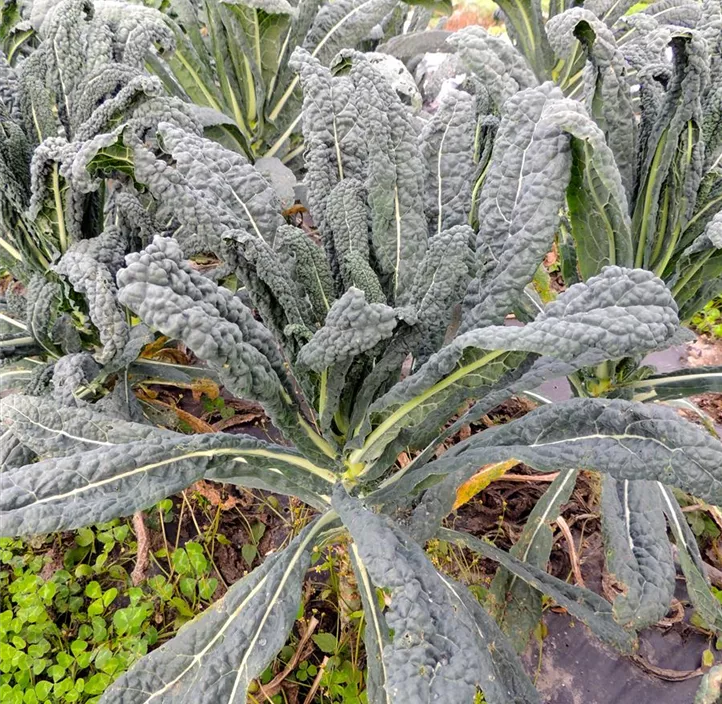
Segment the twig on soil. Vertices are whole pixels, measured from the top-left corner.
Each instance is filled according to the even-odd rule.
[[[308,622],[297,647],[294,653],[282,671],[275,676],[270,682],[265,685],[260,685],[260,693],[269,701],[280,689],[283,682],[293,671],[298,663],[307,657],[309,653],[305,652],[308,642],[313,634],[319,623],[318,619],[313,615]]]
[[[683,681],[701,676],[705,673],[706,668],[701,667],[694,670],[682,671],[658,667],[648,662],[644,657],[639,654],[630,655],[631,660],[637,664],[640,668],[659,679],[675,682]]]
[[[700,503],[696,503],[698,504],[694,504],[687,506],[681,507],[682,512],[689,512],[700,511],[705,509],[704,505]]]
[[[576,584],[581,587],[585,587],[585,583],[581,571],[580,561],[579,560],[571,531],[567,523],[563,517],[559,516],[556,521],[567,542],[570,560]]]
[[[538,482],[542,483],[549,482],[553,482],[557,477],[559,473],[555,471],[555,473],[537,475],[503,474],[502,481],[523,482]]]
[[[325,656],[318,670],[317,674],[307,695],[305,699],[303,704],[311,704],[316,693],[320,685],[321,679],[325,670],[327,664],[329,660],[329,656]]]
[[[137,541],[137,549],[136,562],[131,574],[131,581],[134,586],[138,586],[145,578],[145,574],[149,564],[150,541],[147,529],[145,525],[143,511],[138,511],[133,516],[132,521],[133,529],[136,535]]]

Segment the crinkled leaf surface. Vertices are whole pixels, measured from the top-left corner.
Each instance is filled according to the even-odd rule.
[[[391,591],[391,603],[385,615],[388,625],[394,632],[392,643],[384,648],[383,659],[386,669],[386,690],[393,703],[424,704],[442,700],[451,703],[466,704],[473,700],[477,688],[482,688],[489,704],[537,702],[538,697],[517,659],[487,614],[488,623],[478,621],[481,608],[462,586],[439,574],[426,557],[421,547],[403,533],[386,517],[367,511],[339,486],[334,493],[333,505],[351,534],[359,554],[374,584]]]
[[[339,300],[334,303],[326,318],[326,323],[301,350],[298,359],[299,363],[319,372],[338,362],[342,362],[374,347],[381,341],[390,337],[397,323],[395,310],[381,303],[367,303],[364,292],[355,288],[350,288]]]
[[[451,475],[443,499],[436,491],[435,500],[451,507],[457,487],[475,473],[479,466],[515,457],[541,472],[577,468],[603,472],[619,480],[654,480],[674,486],[717,505],[722,497],[722,444],[704,429],[681,418],[675,411],[662,406],[618,400],[578,398],[537,408],[522,418],[488,430],[458,444],[439,459],[403,476],[392,488],[394,494],[406,495],[423,481],[433,476],[441,478]],[[380,491],[378,499],[384,501]]]
[[[447,39],[447,44],[456,50],[462,61],[481,81],[492,97],[498,108],[502,107],[507,100],[521,90],[536,87],[538,83],[537,79],[526,60],[504,37],[493,36],[481,27],[469,26],[455,33]]]
[[[18,396],[2,400],[0,407],[7,432],[41,457],[41,461],[3,474],[0,502],[2,506],[2,529],[8,534],[34,534],[70,529],[130,514],[182,489],[203,477],[253,487],[266,488],[296,495],[312,504],[321,506],[335,479],[334,473],[317,466],[294,450],[267,443],[248,436],[222,433],[188,436],[142,424],[119,420],[89,407],[67,407],[46,398]]]
[[[531,88],[515,94],[504,105],[501,124],[494,143],[491,163],[481,193],[478,212],[479,231],[477,238],[477,284],[469,289],[461,331],[500,323],[522,295],[524,288],[532,279],[543,257],[551,248],[570,177],[571,155],[568,137],[550,117],[566,106],[561,91],[549,82],[537,88]]]
[[[454,226],[467,224],[471,197],[471,180],[474,170],[473,160],[476,116],[473,96],[464,91],[451,89],[444,94],[438,109],[424,127],[421,133],[421,153],[426,163],[425,192],[425,209],[430,231],[439,233]]]
[[[621,593],[614,601],[614,612],[618,623],[638,630],[656,623],[665,616],[674,595],[675,571],[660,495],[654,482],[622,480],[618,481],[605,475],[602,479],[601,509],[603,534],[605,538],[607,571],[618,583]]]

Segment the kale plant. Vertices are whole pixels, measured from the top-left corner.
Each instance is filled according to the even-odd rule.
[[[224,433],[188,436],[114,416],[68,386],[74,407],[55,397],[15,394],[2,400],[4,452],[0,483],[1,533],[19,535],[67,530],[140,511],[202,478],[294,495],[318,510],[318,516],[290,545],[234,585],[224,598],[116,681],[103,696],[105,702],[196,701],[246,703],[248,688],[283,645],[299,611],[302,583],[315,545],[346,542],[365,609],[368,699],[372,704],[471,703],[479,690],[490,704],[540,701],[515,652],[541,615],[541,593],[547,594],[622,654],[634,651],[637,630],[663,617],[673,597],[675,574],[669,525],[696,610],[714,631],[722,631],[722,608],[707,586],[700,553],[671,488],[722,504],[722,443],[663,404],[647,403],[713,383],[713,373],[618,378],[618,399],[591,398],[577,378],[578,398],[542,405],[519,420],[478,433],[436,457],[441,442],[513,394],[532,390],[548,378],[583,375],[612,363],[623,369],[682,338],[677,304],[664,282],[651,271],[611,263],[544,305],[531,282],[558,228],[576,153],[569,126],[601,134],[583,106],[547,82],[507,100],[481,188],[475,193],[481,132],[494,126],[477,118],[482,101],[461,90],[449,92],[437,114],[421,126],[365,55],[346,49],[326,67],[308,51],[297,49],[290,59],[304,93],[303,120],[308,204],[316,229],[304,230],[284,222],[276,194],[245,157],[177,123],[161,120],[141,138],[131,129],[116,130],[84,164],[94,173],[126,174],[139,196],[154,203],[154,222],[166,225],[141,251],[129,253],[117,274],[117,299],[141,324],[185,344],[232,394],[260,402],[289,445]],[[536,507],[520,540],[509,554],[469,535],[439,529],[461,486],[483,466],[513,459],[559,475]],[[603,473],[605,533],[612,571],[622,588],[614,603],[546,574],[553,522],[582,469]],[[423,551],[424,542],[438,534],[501,563],[489,605],[499,622],[461,584],[436,570]],[[186,258],[210,241],[243,291],[221,287]],[[468,224],[475,199],[480,213],[478,234]],[[503,324],[513,310],[527,323],[520,328]],[[388,606],[380,605],[377,589],[386,590]],[[401,451],[414,458],[401,467]]]
[[[553,123],[568,135],[573,165],[566,193],[559,205],[566,209],[559,236],[563,276],[568,285],[595,275],[607,264],[650,269],[670,286],[685,322],[722,290],[722,128],[722,13],[719,0],[660,0],[628,15],[635,1],[588,0],[581,8],[576,2],[551,2],[547,16],[533,0],[520,3],[498,0],[511,41],[472,26],[457,33],[421,33],[389,44],[387,49],[405,58],[410,50],[440,49],[445,35],[447,50],[455,51],[463,69],[479,86],[477,93],[484,96],[488,118],[479,126],[477,138],[481,160],[474,192],[479,192],[488,173],[485,168],[494,134],[495,117],[517,110],[520,123],[533,104],[545,114],[545,123]],[[595,124],[582,123],[574,112],[552,114],[542,103],[559,94],[582,101]],[[478,219],[489,217],[489,213],[478,209]],[[554,91],[543,82],[552,81],[558,88]]]
[[[115,275],[128,252],[141,248],[163,226],[156,223],[154,204],[135,186],[129,149],[117,143],[122,133],[124,141],[157,151],[157,124],[172,124],[197,136],[203,135],[209,114],[178,98],[166,96],[161,81],[145,72],[144,63],[149,56],[174,47],[173,35],[160,12],[144,6],[88,0],[64,0],[48,10],[31,53],[12,67],[0,54],[0,263],[25,290],[14,284],[7,290],[0,313],[0,357],[3,361],[2,378],[12,383],[34,379],[33,385],[42,390],[54,371],[56,391],[67,399],[66,385],[94,379],[102,366],[108,375],[128,366],[152,337],[145,326],[131,328],[128,317],[118,302]],[[112,159],[112,172],[103,168]]]
[[[517,4],[499,1],[513,45],[478,28],[467,29],[447,40],[458,52],[462,62],[485,86],[498,109],[522,90],[537,90],[542,81],[553,80],[565,95],[582,100],[599,130],[583,129],[573,120],[561,125],[571,137],[573,166],[566,199],[568,215],[562,249],[566,282],[595,275],[606,264],[641,267],[653,271],[670,285],[685,322],[722,289],[722,240],[720,236],[722,201],[722,131],[719,124],[722,101],[722,14],[718,0],[672,2],[660,0],[633,14],[627,14],[634,2],[586,2],[582,8],[552,2],[546,24],[536,2]]]
[[[227,115],[235,131],[227,137],[236,140],[236,147],[256,156],[282,156],[289,159],[303,151],[303,145],[297,137],[301,103],[298,79],[287,64],[296,46],[302,46],[327,65],[340,48],[355,47],[370,50],[382,40],[403,32],[424,29],[435,9],[450,10],[450,2],[382,0],[291,0],[229,0],[223,1],[169,0],[159,5],[166,13],[177,40],[176,51],[150,64],[172,94],[185,97],[199,105],[211,107]]]

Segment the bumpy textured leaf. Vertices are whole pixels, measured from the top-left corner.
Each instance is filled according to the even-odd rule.
[[[73,244],[54,267],[55,272],[66,277],[77,292],[86,294],[90,317],[98,329],[103,347],[97,358],[100,363],[107,362],[120,355],[129,337],[129,328],[123,311],[116,300],[117,288],[115,281],[115,274],[122,265],[127,243],[125,236],[118,228],[112,227],[96,238],[79,241]]]
[[[11,428],[11,432],[39,456],[44,458],[61,456],[96,449],[100,446],[130,443],[156,437],[176,437],[173,432],[138,423],[131,423],[105,415],[97,410],[97,406],[69,406],[46,396],[28,396],[17,394],[1,400],[3,416]]]
[[[34,340],[46,348],[51,345],[49,337],[58,304],[61,297],[61,289],[59,284],[40,274],[35,274],[31,279],[26,290],[26,305],[25,314],[26,328]]]
[[[183,342],[201,359],[217,372],[224,385],[235,394],[261,402],[278,428],[293,437],[298,446],[311,453],[332,454],[328,447],[318,447],[318,440],[309,428],[293,401],[293,391],[285,371],[284,362],[270,332],[253,318],[251,311],[242,304],[239,298],[195,272],[183,259],[181,250],[173,240],[157,237],[143,252],[127,255],[128,266],[118,274],[119,300],[137,313],[149,326]]]
[[[571,287],[531,323],[523,327],[500,326],[474,330],[459,336],[433,356],[417,372],[398,384],[372,405],[367,416],[367,424],[350,446],[363,447],[354,454],[354,461],[371,461],[380,456],[384,448],[402,432],[407,433],[435,412],[433,437],[438,433],[439,407],[451,416],[465,400],[490,390],[510,368],[515,368],[525,356],[518,352],[532,352],[570,362],[583,355],[597,360],[588,363],[597,364],[604,359],[617,359],[657,348],[669,341],[678,327],[676,307],[665,285],[649,272],[608,267],[597,277]]]
[[[603,267],[609,265],[632,266],[634,254],[627,198],[613,154],[600,128],[587,116],[579,105],[567,102],[568,109],[559,111],[552,118],[558,126],[572,137],[572,165],[571,178],[567,192],[567,200],[580,273],[584,279],[599,273]]]
[[[303,43],[303,47],[324,64],[328,64],[338,51],[344,48],[356,46],[360,41],[366,38],[373,27],[380,23],[385,16],[394,10],[397,0],[338,0],[338,1],[324,5],[316,18]]]
[[[462,61],[480,80],[490,94],[499,110],[508,99],[521,90],[536,87],[538,83],[537,79],[526,60],[505,38],[493,36],[481,27],[471,26],[454,33],[446,43],[456,50]]]
[[[367,675],[366,680],[368,701],[372,704],[391,704],[390,695],[385,686],[388,679],[386,668],[383,658],[383,653],[390,643],[390,636],[385,617],[381,609],[374,584],[371,580],[367,569],[359,553],[358,546],[352,542],[349,553],[364,611],[365,624],[364,629],[364,640],[367,668]]]
[[[266,241],[245,231],[228,231],[224,238],[233,254],[232,260],[251,297],[254,306],[260,313],[267,327],[275,333],[277,338],[293,340],[298,337],[304,340],[311,336],[312,313],[303,291],[298,282],[292,278],[290,268],[279,262],[278,256]]]
[[[586,0],[584,7],[609,26],[611,26],[631,8],[635,4],[633,0]]]
[[[118,273],[119,297],[122,303],[138,313],[150,326],[179,339],[190,338],[185,341],[200,357],[223,367],[226,355],[234,356],[246,350],[259,367],[250,364],[247,371],[231,366],[224,373],[234,377],[234,384],[239,390],[239,395],[252,394],[255,384],[264,384],[265,374],[285,380],[284,363],[271,334],[253,318],[252,312],[226,289],[219,287],[193,270],[183,258],[183,253],[175,241],[157,236],[143,252],[127,255],[127,268]],[[233,340],[238,346],[231,350]]]
[[[80,352],[66,355],[56,361],[53,367],[52,382],[52,396],[63,403],[73,406],[78,406],[84,403],[76,395],[83,386],[90,384],[98,375],[101,369],[90,354],[86,352]]]
[[[488,430],[456,445],[439,459],[403,476],[386,495],[406,496],[423,482],[443,481],[443,486],[434,488],[433,504],[426,507],[430,515],[445,516],[453,504],[456,488],[476,472],[479,466],[514,458],[540,471],[550,471],[577,468],[606,473],[618,480],[654,480],[674,486],[716,504],[722,495],[721,443],[709,435],[706,430],[683,419],[674,411],[662,406],[617,400],[580,398],[540,407],[522,418]],[[381,502],[386,498],[380,492],[376,495]]]
[[[456,308],[461,301],[473,268],[473,254],[470,247],[474,233],[468,225],[462,224],[450,228],[430,237],[428,249],[416,275],[410,297],[410,304],[416,312],[419,341],[415,360],[420,364],[426,361],[429,355],[440,348]]]
[[[534,630],[541,620],[542,614],[541,594],[535,586],[518,577],[517,573],[504,566],[497,571],[490,589],[492,612],[518,652],[523,652]],[[561,473],[550,486],[534,507],[519,538],[511,549],[509,554],[532,567],[544,571],[549,560],[553,543],[553,532],[550,525],[559,517],[562,505],[567,502],[575,486],[578,471],[572,470]],[[414,517],[418,524],[426,512],[422,507]],[[428,506],[434,491],[432,487],[424,503]],[[619,639],[617,645],[624,641]]]
[[[159,203],[158,217],[175,218],[183,227],[179,237],[199,236],[205,238],[206,250],[220,251],[220,239],[227,230],[244,230],[273,244],[278,226],[283,225],[278,198],[274,190],[242,155],[167,123],[160,123],[158,130],[164,149],[174,158],[171,164],[140,145],[134,149],[135,178],[148,188]]]
[[[538,77],[546,76],[553,63],[553,55],[545,34],[543,30],[541,3],[527,1],[521,2],[516,2],[512,0],[499,0],[497,3],[503,12],[508,33],[512,36],[517,47],[525,57]]]
[[[377,51],[392,55],[404,61],[420,56],[426,53],[446,51],[448,47],[447,40],[454,35],[449,30],[435,29],[428,29],[420,32],[410,32],[393,37],[377,47]]]
[[[298,363],[320,373],[333,364],[347,360],[373,348],[381,341],[390,337],[397,323],[397,316],[393,309],[383,304],[367,302],[363,292],[355,288],[350,288],[339,300],[334,303],[326,319],[326,323],[299,352]]]
[[[325,214],[329,229],[330,247],[340,272],[343,283],[346,288],[354,284],[348,279],[352,271],[351,261],[364,262],[368,265],[370,251],[369,234],[369,213],[366,201],[366,193],[362,183],[353,178],[343,178],[333,189],[328,196]]]
[[[334,493],[333,504],[349,531],[373,583],[391,591],[391,603],[385,615],[389,626],[394,632],[391,644],[384,649],[383,656],[387,676],[386,687],[391,702],[414,704],[429,703],[438,699],[455,704],[466,704],[473,699],[477,688],[481,688],[489,704],[537,702],[538,697],[521,666],[488,615],[479,623],[481,608],[462,586],[439,574],[427,559],[421,547],[405,535],[386,517],[367,511],[339,486]]]
[[[326,249],[333,263],[333,240],[326,224],[326,210],[329,196],[338,182],[343,176],[343,162],[344,154],[338,141],[338,134],[334,133],[335,115],[337,108],[333,95],[334,82],[330,71],[317,60],[298,47],[292,55],[289,65],[298,73],[304,95],[303,109],[302,113],[305,154],[306,175],[304,180],[308,193],[307,197],[309,210],[316,226],[323,237]]]
[[[237,704],[245,703],[249,685],[269,664],[283,645],[294,623],[301,598],[301,589],[315,539],[329,521],[324,516],[306,528],[285,550],[267,557],[263,565],[235,584],[221,600],[180,631],[178,635],[138,663],[112,685],[100,699],[107,704],[155,701],[174,702],[179,698],[195,700],[203,704],[222,701]]]
[[[364,292],[367,301],[372,304],[384,304],[387,299],[377,275],[366,258],[358,251],[349,251],[341,261],[341,274],[345,287],[358,289]]]
[[[424,127],[421,134],[421,152],[426,164],[425,193],[425,210],[430,230],[439,233],[451,227],[468,223],[468,210],[471,199],[471,178],[474,170],[473,155],[475,132],[475,108],[473,96],[464,91],[450,89],[444,96],[438,109]]]
[[[635,266],[663,266],[669,259],[680,231],[685,228],[691,218],[702,173],[703,145],[700,138],[702,119],[701,97],[708,81],[707,50],[705,43],[697,34],[680,31],[673,37],[671,44],[675,60],[675,70],[656,119],[642,147],[643,160],[639,174],[639,190],[632,220],[636,246]]]
[[[462,331],[487,325],[500,323],[521,296],[525,286],[531,281],[543,257],[551,248],[570,177],[571,155],[568,138],[554,122],[546,117],[565,105],[560,90],[548,82],[540,87],[519,92],[505,103],[502,122],[495,140],[491,164],[481,193],[478,217],[480,228],[477,240],[478,282],[468,292]]]
[[[581,42],[589,62],[584,77],[587,108],[604,135],[613,154],[626,191],[631,195],[635,181],[636,123],[628,81],[626,76],[624,56],[617,46],[612,31],[589,10],[575,7],[551,19],[546,26],[546,32],[556,53],[571,62],[576,55],[577,41]]]
[[[301,284],[313,309],[317,322],[322,323],[335,297],[333,276],[326,259],[323,250],[310,239],[302,229],[286,225],[279,228],[276,238],[276,248],[288,258],[288,269],[293,279]]]
[[[665,616],[674,595],[675,581],[675,570],[659,493],[653,482],[623,480],[619,482],[606,475],[602,480],[601,510],[603,531],[605,537],[607,570],[618,583],[621,593],[614,601],[614,611],[617,621],[623,625],[638,630],[656,623]]]
[[[353,64],[350,75],[356,91],[356,99],[363,109],[358,116],[369,147],[367,188],[369,205],[371,210],[371,241],[382,275],[387,276],[390,296],[396,305],[404,305],[408,299],[408,292],[427,245],[427,227],[423,210],[423,179],[424,167],[418,144],[418,136],[408,110],[374,67],[363,55],[356,53],[352,57]]]
[[[707,224],[703,232],[688,246],[682,251],[674,264],[674,273],[668,277],[668,282],[680,306],[682,319],[687,320],[709,300],[722,291],[722,212],[718,212]]]
[[[462,545],[478,553],[484,557],[494,560],[541,592],[550,596],[571,615],[584,623],[601,639],[622,651],[631,652],[633,641],[632,635],[617,624],[613,618],[611,604],[595,593],[584,588],[576,587],[550,575],[542,569],[517,559],[511,554],[497,548],[491,544],[464,533],[446,529],[440,529],[437,534],[440,539]]]

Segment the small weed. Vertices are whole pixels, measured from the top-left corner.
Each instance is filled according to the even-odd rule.
[[[716,338],[722,339],[722,297],[718,297],[705,304],[707,305],[692,318],[692,324],[700,333],[710,335]]]
[[[113,679],[144,655],[160,638],[154,620],[156,600],[143,589],[131,586],[126,567],[132,534],[128,525],[117,520],[110,523],[78,531],[70,542],[63,545],[60,535],[27,542],[9,539],[0,539],[0,589],[2,596],[0,619],[0,700],[8,704],[32,704],[45,701],[78,702],[95,702]]]
[[[133,587],[129,573],[135,563],[136,541],[128,522],[117,520],[110,523],[82,529],[77,532],[28,540],[0,539],[0,700],[5,704],[35,704],[39,702],[95,702],[111,682],[157,644],[174,636],[179,627],[208,606],[214,600],[219,581],[212,575],[212,567],[201,544],[189,542],[168,552],[163,549],[154,553],[160,572]],[[169,505],[160,508],[165,520],[172,516]]]

